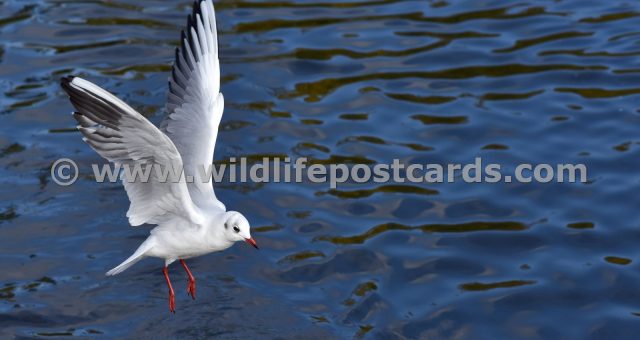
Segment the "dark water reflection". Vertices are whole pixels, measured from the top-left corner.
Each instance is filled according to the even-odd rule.
[[[129,228],[125,217],[128,201],[120,185],[97,184],[86,173],[76,185],[64,189],[50,182],[49,167],[59,157],[73,157],[85,171],[100,158],[82,142],[68,113],[71,107],[58,86],[58,78],[69,73],[80,74],[113,91],[157,123],[162,117],[167,76],[180,30],[190,9],[189,1],[142,1],[0,0],[0,337],[68,336],[150,337],[157,333],[178,337],[290,337],[295,336],[420,338],[636,338],[640,328],[638,187],[640,106],[640,4],[629,1],[342,1],[218,1],[223,87],[227,105],[215,158],[222,163],[235,156],[305,156],[318,163],[383,163],[398,158],[407,163],[469,163],[477,156],[511,170],[519,163],[585,163],[589,168],[589,184],[346,184],[334,189],[322,184],[221,184],[217,192],[230,209],[246,211],[262,249],[258,254],[244,245],[191,261],[200,292],[196,302],[179,293],[175,317],[167,312],[165,288],[158,261],[146,260],[116,278],[106,278],[103,273],[124,259],[146,235],[147,228]],[[175,286],[186,286],[186,278],[174,267]]]

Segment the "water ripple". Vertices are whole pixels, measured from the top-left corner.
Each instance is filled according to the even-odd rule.
[[[106,87],[156,123],[162,119],[168,73],[186,15],[191,12],[190,1],[126,0],[0,0],[0,233],[0,338],[75,337],[140,338],[156,333],[179,338],[240,337],[329,338],[629,338],[640,332],[637,264],[640,214],[637,191],[640,144],[638,129],[640,2],[528,1],[363,0],[216,1],[225,110],[216,147],[215,164],[230,164],[244,155],[254,165],[264,159],[307,157],[311,164],[379,164],[393,161],[427,164],[470,163],[478,156],[486,163],[498,163],[510,174],[519,163],[584,163],[588,168],[589,183],[345,183],[333,189],[326,183],[218,183],[215,191],[229,209],[242,211],[251,222],[260,252],[240,244],[221,254],[188,260],[201,288],[196,302],[178,293],[178,314],[169,317],[160,261],[144,260],[119,277],[105,280],[104,273],[136,248],[149,229],[127,228],[127,199],[119,184],[98,184],[84,172],[75,185],[63,188],[52,184],[49,168],[56,158],[71,157],[84,169],[103,161],[81,141],[68,112],[71,108],[58,84],[60,77],[73,72]],[[177,292],[185,282],[180,267],[170,267]]]

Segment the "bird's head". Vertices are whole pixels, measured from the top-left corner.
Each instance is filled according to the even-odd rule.
[[[226,219],[224,225],[225,230],[224,233],[227,239],[233,242],[242,241],[246,242],[258,250],[257,242],[251,237],[250,230],[250,225],[248,221],[240,212],[230,211],[225,214]]]

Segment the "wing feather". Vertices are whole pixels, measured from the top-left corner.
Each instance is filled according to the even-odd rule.
[[[144,171],[150,167],[148,181],[143,182],[141,178],[134,182],[123,177],[123,183],[131,203],[127,216],[131,225],[135,226],[147,223],[157,224],[171,217],[178,217],[197,225],[202,224],[203,218],[197,207],[193,205],[186,184],[184,176],[180,176],[178,181],[166,180],[156,169],[161,168],[182,171],[182,160],[180,154],[170,139],[139,113],[113,95],[90,82],[78,77],[66,77],[61,80],[61,86],[67,93],[76,110],[72,115],[79,123],[78,128],[86,142],[101,156],[117,165],[124,165],[132,169],[137,166]]]
[[[211,0],[197,0],[194,4],[193,13],[188,16],[187,27],[181,34],[180,47],[176,49],[174,65],[170,77],[166,108],[168,115],[159,127],[173,142],[183,159],[185,174],[194,178],[187,186],[194,203],[203,209],[215,209],[226,211],[225,206],[216,198],[211,178],[201,178],[211,166],[220,121],[223,111],[224,101],[220,89],[220,71],[218,55],[217,34],[214,8]]]

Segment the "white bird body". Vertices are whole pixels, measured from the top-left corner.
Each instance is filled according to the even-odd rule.
[[[121,177],[131,203],[127,216],[131,225],[156,224],[150,235],[129,258],[106,274],[113,275],[120,273],[145,257],[156,257],[166,260],[163,270],[170,292],[170,311],[175,312],[174,292],[169,279],[167,266],[178,259],[189,276],[189,292],[195,299],[195,281],[184,260],[190,258],[227,249],[238,241],[245,241],[257,248],[256,242],[251,238],[249,223],[241,213],[227,210],[224,204],[216,198],[211,178],[201,178],[204,168],[211,165],[220,121],[223,113],[224,100],[220,91],[220,74],[215,16],[212,0],[197,0],[194,4],[193,14],[189,16],[186,31],[182,33],[181,46],[176,49],[176,56],[169,82],[169,89],[166,109],[168,114],[159,129],[138,112],[110,93],[87,80],[71,76],[62,79],[61,84],[76,109],[73,115],[86,142],[104,158],[118,165],[136,166],[145,169],[149,167],[181,169],[184,176],[172,181],[161,178],[152,168],[148,182]],[[185,181],[190,176],[194,181]]]
[[[221,231],[225,229],[220,221],[224,221],[224,216],[221,214],[217,216],[211,216],[216,219],[211,224],[220,223],[220,225],[207,229],[201,228],[197,229],[193,232],[186,233],[172,224],[158,226],[151,231],[149,241],[157,245],[151,249],[146,255],[160,258],[164,258],[169,263],[179,259],[186,259],[224,250],[232,246],[235,242],[229,241],[223,237]],[[184,248],[184,244],[190,244],[188,248]]]

